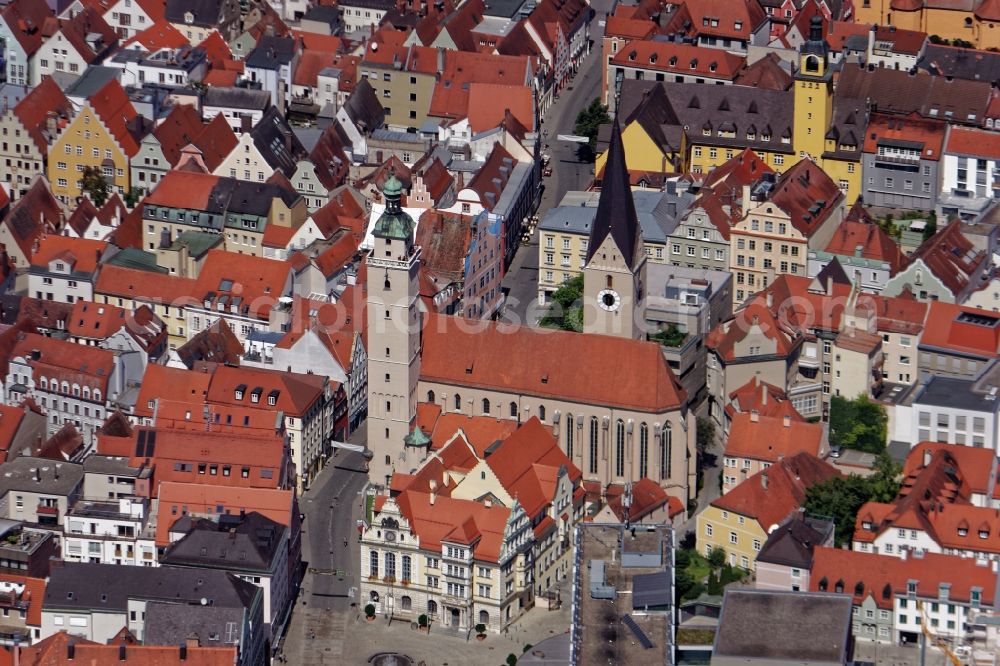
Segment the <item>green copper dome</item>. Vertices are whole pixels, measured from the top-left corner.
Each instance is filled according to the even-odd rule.
[[[385,210],[378,220],[373,230],[373,235],[380,238],[407,240],[412,238],[415,227],[414,220],[401,208],[402,183],[392,174],[384,183],[382,190],[386,205]]]
[[[422,430],[419,426],[415,426],[414,431],[404,438],[404,442],[407,446],[424,447],[430,444],[431,440],[428,436],[424,434]]]

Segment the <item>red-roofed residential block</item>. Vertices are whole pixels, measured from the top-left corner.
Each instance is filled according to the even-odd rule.
[[[100,264],[115,253],[106,241],[60,236],[44,236],[38,243],[32,257],[28,277],[29,294],[40,299],[71,303],[81,300],[92,300],[96,273]]]
[[[922,243],[911,257],[909,265],[886,284],[883,293],[890,296],[898,296],[907,290],[922,301],[936,300],[948,303],[963,303],[970,294],[991,278],[987,271],[990,265],[987,252],[977,247],[962,231],[962,220],[955,218],[943,229]]]
[[[53,79],[46,77],[39,85],[31,89],[16,106],[5,110],[2,121],[7,131],[7,139],[0,150],[0,159],[10,160],[6,179],[10,185],[12,198],[16,199],[26,192],[36,175],[44,171],[44,161],[49,151],[50,144],[68,123],[74,113],[72,105]]]
[[[722,493],[729,492],[749,477],[787,457],[791,457],[801,452],[805,452],[822,459],[828,451],[822,425],[807,422],[799,416],[794,419],[790,413],[775,417],[762,415],[755,410],[738,412],[733,416],[725,448]]]
[[[362,594],[367,598],[384,598],[390,587],[416,594],[440,595],[440,586],[434,583],[435,576],[451,586],[451,595],[473,586],[495,576],[504,564],[522,552],[533,564],[532,580],[551,588],[572,552],[566,540],[582,510],[582,474],[564,454],[550,430],[534,417],[516,431],[478,452],[460,432],[429,457],[414,474],[395,474],[390,482],[391,495],[376,497],[372,524],[362,530]],[[480,594],[476,616],[457,616],[458,624],[480,623],[497,632],[517,617],[513,610],[509,619],[503,609],[520,591],[520,582],[510,587],[497,586],[496,593]],[[394,612],[416,616],[425,610],[405,603]],[[469,565],[456,568],[447,561],[456,557]],[[418,428],[409,436],[416,441],[424,436]]]

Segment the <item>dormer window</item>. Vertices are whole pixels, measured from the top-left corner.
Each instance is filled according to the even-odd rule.
[[[262,387],[256,387],[251,393],[251,402],[255,404],[260,402],[260,400],[262,393]]]
[[[957,532],[959,537],[964,537],[968,535],[968,528],[964,526],[960,526],[959,528],[958,526]]]
[[[862,524],[863,529],[867,530],[871,530],[872,529],[872,525],[871,521],[863,521]]]
[[[235,400],[242,400],[244,396],[247,387],[245,384],[241,384],[236,387],[235,392]]]
[[[192,12],[189,11],[184,13],[184,19],[185,23],[189,25],[193,23],[194,19],[194,16]]]
[[[637,51],[633,50],[628,54],[628,59],[631,61],[635,61],[637,56]]]

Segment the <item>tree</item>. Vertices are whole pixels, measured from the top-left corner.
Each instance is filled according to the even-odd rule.
[[[100,167],[88,167],[84,168],[81,174],[80,183],[81,190],[89,196],[93,204],[98,208],[104,205],[111,191],[111,186],[104,176]]]
[[[602,105],[599,96],[578,113],[574,130],[575,135],[588,137],[588,143],[579,145],[578,155],[585,161],[592,161],[596,155],[596,148],[597,138],[600,126],[611,122],[607,105]]]
[[[696,421],[696,446],[699,453],[704,454],[712,445],[715,439],[715,423],[709,417],[698,417]]]
[[[852,475],[845,477],[835,477],[807,489],[804,507],[809,515],[828,517],[835,522],[835,542],[838,547],[853,540],[853,535],[858,512],[866,502],[891,502],[899,492],[901,467],[897,464],[885,453],[881,453],[876,460],[873,474],[867,477]]]
[[[518,659],[516,655],[510,652],[506,658],[506,663],[509,666],[513,666],[517,663]]]
[[[132,186],[123,198],[124,202],[129,209],[134,208],[142,198],[143,193],[142,189]]]
[[[375,615],[376,607],[372,604],[367,604],[364,609],[366,617],[374,617]]]
[[[666,327],[649,334],[648,339],[659,343],[664,346],[668,347],[677,348],[681,346],[688,335],[680,330],[676,324],[670,323]]]
[[[887,417],[884,407],[871,401],[863,394],[851,400],[838,396],[831,397],[830,422],[830,443],[835,446],[855,449],[871,453],[879,454],[885,450],[887,435]]]
[[[723,566],[725,562],[726,556],[724,548],[720,547],[713,547],[708,557],[709,563],[713,569],[717,569]]]
[[[723,594],[723,587],[718,576],[713,571],[709,576],[707,582],[707,591],[709,595],[717,596]]]
[[[548,311],[541,319],[539,323],[542,327],[556,328],[569,331],[582,332],[583,314],[582,309],[583,275],[581,274],[568,280],[552,294],[552,303]]]

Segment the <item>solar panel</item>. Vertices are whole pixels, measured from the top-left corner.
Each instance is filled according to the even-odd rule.
[[[146,430],[139,430],[135,451],[135,457],[145,457]]]
[[[644,649],[649,649],[653,647],[653,644],[640,627],[638,626],[630,615],[627,614],[622,617],[622,621],[631,631]]]
[[[150,457],[154,455],[154,451],[156,438],[156,431],[154,430],[149,432],[148,436],[145,456]]]

